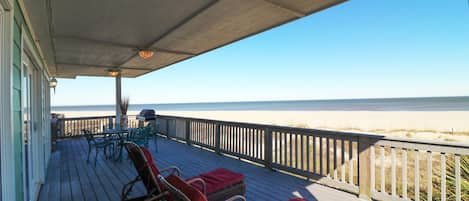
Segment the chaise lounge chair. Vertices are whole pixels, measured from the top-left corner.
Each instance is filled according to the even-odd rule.
[[[176,167],[172,166],[164,169],[159,170],[152,158],[150,151],[144,147],[141,147],[132,142],[126,142],[125,144],[129,157],[132,161],[134,166],[138,173],[137,177],[122,188],[121,201],[154,200],[174,200],[174,198],[169,191],[170,189],[158,179],[158,175],[169,172],[167,178],[169,179],[180,178],[180,170]],[[189,184],[196,189],[204,194],[209,201],[224,201],[236,195],[244,195],[245,191],[244,175],[221,168],[188,179],[183,181]],[[148,194],[141,197],[130,199],[128,197],[134,185],[139,181],[143,182]]]
[[[158,177],[159,181],[168,189],[170,200],[187,201],[209,201],[205,194],[205,192],[202,192],[193,185],[193,181],[200,181],[198,180],[194,180],[186,181],[176,175],[173,174],[166,177],[166,178],[159,174]],[[224,201],[233,201],[237,200],[246,201],[245,197],[240,195],[234,195]],[[203,180],[200,180],[202,184],[204,184]]]

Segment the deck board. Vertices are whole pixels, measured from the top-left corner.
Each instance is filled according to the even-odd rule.
[[[320,200],[335,200],[339,201],[350,200],[357,200],[356,195],[351,194],[278,172],[273,171],[235,158],[219,155],[207,150],[166,139],[158,138],[158,151],[156,151],[154,140],[150,140],[150,149],[157,164],[161,168],[172,165],[177,166],[182,170],[182,176],[187,178],[213,169],[222,167],[244,174],[247,188],[246,196],[248,200],[274,200],[285,201],[296,196],[301,196],[311,201]],[[130,161],[125,158],[120,162],[107,159],[99,154],[96,168],[93,163],[94,153],[90,159],[90,163],[86,163],[87,151],[87,145],[85,140],[79,139],[63,140],[57,143],[57,150],[52,154],[47,176],[39,197],[40,201],[70,200],[77,201],[110,201],[119,200],[121,188],[126,183],[133,179],[137,174]],[[142,184],[138,184],[133,192],[133,195],[142,195],[145,191]]]

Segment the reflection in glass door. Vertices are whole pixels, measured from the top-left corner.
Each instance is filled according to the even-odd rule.
[[[32,87],[32,68],[30,60],[25,56],[23,68],[22,93],[22,104],[23,126],[23,134],[22,138],[23,146],[23,172],[24,196],[24,200],[28,201],[32,200],[32,195],[31,191],[33,190],[32,185],[32,172],[31,167],[33,167],[32,160],[32,113],[31,107],[32,103],[32,95],[31,91]]]

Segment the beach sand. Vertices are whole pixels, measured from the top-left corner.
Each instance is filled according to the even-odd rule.
[[[469,111],[398,111],[161,111],[157,114],[211,119],[218,120],[242,122],[268,124],[287,126],[323,129],[345,131],[368,133],[398,137],[402,137],[418,139],[444,141],[456,141],[465,143],[469,143]],[[75,111],[71,112],[62,112],[68,117],[91,116],[113,115],[114,111],[82,111],[78,112]],[[138,111],[130,111],[128,115],[133,115],[138,113]]]

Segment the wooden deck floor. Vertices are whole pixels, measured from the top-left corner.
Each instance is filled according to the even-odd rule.
[[[182,177],[189,177],[216,168],[222,167],[245,174],[246,178],[247,191],[246,196],[248,200],[274,200],[285,201],[296,196],[301,196],[311,201],[318,200],[332,200],[342,201],[357,200],[356,196],[348,193],[330,188],[308,181],[264,168],[229,157],[223,156],[195,147],[158,137],[158,153],[152,141],[150,145],[155,161],[160,168],[172,165],[178,166],[182,171]],[[64,140],[57,143],[57,150],[52,155],[45,184],[42,188],[39,197],[39,201],[89,201],[93,200],[106,201],[115,201],[119,200],[121,188],[126,183],[135,177],[136,173],[130,161],[125,159],[119,163],[99,157],[96,167],[91,163],[86,163],[86,151],[87,145],[85,140],[73,139],[75,140]],[[141,184],[135,189],[134,194],[143,194],[144,190]]]

